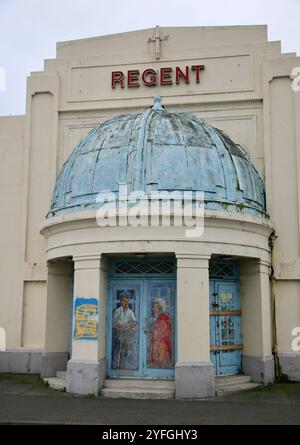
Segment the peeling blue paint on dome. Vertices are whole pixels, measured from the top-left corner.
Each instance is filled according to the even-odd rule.
[[[117,116],[95,127],[77,145],[63,166],[57,179],[49,212],[47,218],[78,211],[97,208],[101,205],[95,201],[98,193],[106,191],[118,193],[119,185],[126,183],[129,191],[138,190],[148,193],[152,190],[161,191],[204,191],[206,209],[227,211],[258,216],[266,216],[265,195],[263,183],[245,151],[231,140],[225,133],[192,114],[185,112],[168,112],[161,106],[159,98],[155,98],[155,105],[142,113]]]

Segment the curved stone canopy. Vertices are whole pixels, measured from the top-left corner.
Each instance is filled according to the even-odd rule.
[[[161,106],[159,98],[155,98],[155,103],[153,107],[141,113],[117,116],[95,127],[79,142],[62,168],[56,182],[48,217],[100,207],[96,200],[97,196],[100,192],[118,192],[121,184],[127,184],[129,191],[143,191],[148,194],[152,191],[204,191],[205,209],[228,211],[257,216],[266,216],[265,207],[265,196],[263,183],[245,151],[220,130],[192,114],[185,112],[168,112]]]

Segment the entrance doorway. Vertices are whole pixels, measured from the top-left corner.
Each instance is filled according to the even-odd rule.
[[[215,368],[216,375],[237,374],[241,371],[241,351],[242,347],[241,340],[241,319],[238,263],[225,261],[227,262],[212,261],[210,267],[210,351],[211,361]]]
[[[141,378],[145,377],[166,378],[172,378],[174,374],[175,357],[176,353],[175,348],[175,291],[176,287],[175,270],[175,262],[171,259],[162,259],[155,258],[144,260],[130,259],[113,261],[110,267],[110,275],[108,292],[107,337],[108,377],[132,377]]]

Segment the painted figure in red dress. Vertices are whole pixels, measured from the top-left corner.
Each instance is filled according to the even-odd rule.
[[[153,301],[152,310],[155,320],[152,326],[149,345],[149,361],[151,367],[160,368],[170,368],[173,366],[172,335],[172,324],[170,316],[166,311],[166,301],[161,298],[157,298]]]

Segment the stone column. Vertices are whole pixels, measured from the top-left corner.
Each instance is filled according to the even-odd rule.
[[[72,284],[73,264],[65,260],[59,260],[48,263],[47,292],[46,315],[45,340],[45,349],[42,356],[41,369],[41,377],[50,377],[55,376],[57,371],[64,370],[67,368],[68,356],[68,344],[70,333],[70,310],[72,299]]]
[[[253,381],[265,383],[265,384],[273,382],[275,376],[274,361],[272,353],[272,322],[271,303],[270,280],[270,267],[269,263],[259,260],[249,260],[241,262],[240,274],[241,286],[241,303],[242,317],[241,321],[243,349],[242,362],[242,368],[243,372],[251,377]]]
[[[215,376],[214,369],[210,361],[209,306],[209,256],[178,254],[177,256],[177,330],[178,360],[175,367],[176,398],[196,398],[211,397],[215,395]]]
[[[67,385],[67,391],[76,394],[93,394],[98,395],[99,390],[103,385],[106,370],[105,349],[105,288],[103,276],[101,255],[94,255],[92,256],[78,256],[74,257],[74,291],[73,304],[72,357],[68,364]]]

